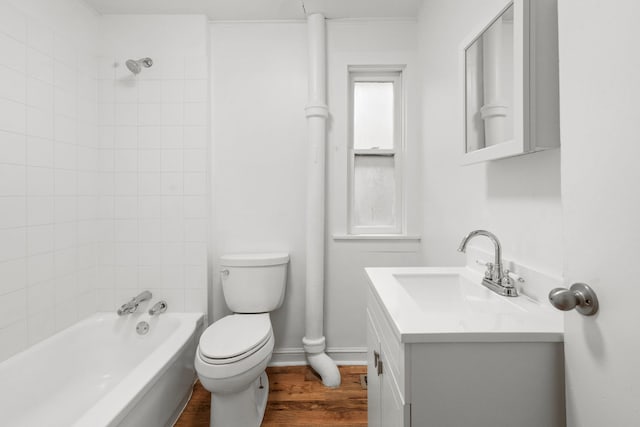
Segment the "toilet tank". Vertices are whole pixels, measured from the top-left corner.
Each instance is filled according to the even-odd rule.
[[[285,253],[263,253],[259,254],[239,254],[225,255],[220,258],[221,279],[224,297],[229,309],[235,313],[260,313],[273,311],[281,306],[284,298],[289,255]]]

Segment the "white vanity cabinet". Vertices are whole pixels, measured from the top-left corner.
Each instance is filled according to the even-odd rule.
[[[531,334],[527,339],[519,339],[517,334],[497,334],[489,340],[486,333],[449,333],[430,329],[429,324],[414,328],[418,333],[405,333],[399,329],[396,317],[417,318],[412,312],[420,308],[408,303],[402,308],[404,297],[399,294],[389,304],[400,304],[399,310],[387,308],[373,283],[368,290],[367,319],[369,426],[374,427],[561,427],[565,426],[563,343],[553,333],[548,340],[544,335]],[[487,316],[486,322],[501,321]],[[431,315],[423,313],[426,320]]]

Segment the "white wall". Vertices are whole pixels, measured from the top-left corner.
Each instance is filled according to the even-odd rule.
[[[494,232],[501,241],[505,257],[559,276],[562,272],[562,238],[560,184],[560,149],[551,151],[463,167],[459,165],[462,148],[462,130],[460,126],[460,108],[458,73],[458,45],[471,31],[490,19],[487,13],[499,7],[501,0],[468,1],[464,0],[425,0],[419,16],[420,28],[419,40],[423,74],[423,109],[422,113],[424,158],[423,164],[424,260],[429,265],[458,265],[464,263],[464,256],[455,252],[461,238],[471,230],[483,228]],[[491,242],[479,239],[473,243],[492,252]]]
[[[306,157],[307,143],[304,109],[307,103],[307,48],[306,23],[219,23],[211,24],[212,66],[213,167],[214,220],[213,241],[213,311],[215,319],[227,313],[219,285],[217,257],[227,252],[288,251],[291,259],[284,307],[271,314],[277,342],[274,361],[304,361],[301,341],[304,334]],[[344,194],[346,187],[346,85],[348,64],[408,64],[409,88],[417,86],[415,22],[356,21],[328,22],[328,37],[330,130],[328,144],[328,234],[344,233],[346,217]],[[325,321],[328,350],[345,359],[364,359],[365,333],[365,299],[366,281],[362,266],[418,263],[419,245],[414,242],[335,242],[329,236],[327,253]],[[411,154],[415,154],[417,90],[409,91],[411,132],[410,137]],[[420,224],[413,216],[412,231],[416,233]],[[414,178],[417,165],[410,172]]]
[[[405,102],[404,196],[407,226],[406,234],[419,236],[422,226],[419,200],[421,184],[420,162],[421,154],[419,105],[420,75],[417,51],[417,22],[410,20],[329,20],[327,31],[328,67],[328,103],[331,116],[328,135],[327,173],[328,181],[328,203],[326,291],[325,320],[328,351],[337,359],[364,360],[363,349],[366,345],[366,298],[367,280],[364,267],[420,265],[421,261],[421,248],[419,240],[347,240],[340,238],[347,233],[347,201],[348,177],[347,173],[349,140],[348,125],[348,66],[353,65],[385,65],[404,66],[403,79]]]
[[[221,23],[211,24],[212,70],[212,101],[213,169],[212,180],[214,205],[213,250],[213,314],[216,319],[227,313],[220,287],[218,259],[221,254],[241,252],[288,252],[291,258],[284,306],[272,315],[277,347],[300,347],[304,329],[305,244],[306,124],[304,113],[307,90],[306,24],[302,22],[282,23]]]
[[[107,15],[102,18],[100,29],[101,39],[99,69],[99,121],[101,241],[100,279],[98,283],[99,309],[110,311],[144,289],[152,290],[155,300],[166,299],[170,310],[206,312],[207,303],[208,163],[208,39],[207,21],[204,16]],[[135,77],[125,66],[125,60],[151,57],[155,64]]]
[[[96,306],[95,277],[97,262],[97,185],[97,88],[96,79],[97,15],[82,3],[74,0],[1,0],[0,5],[0,361],[66,327],[94,311]]]

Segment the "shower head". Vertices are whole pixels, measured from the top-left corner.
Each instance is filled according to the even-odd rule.
[[[126,65],[129,70],[134,74],[139,74],[142,69],[142,67],[147,68],[151,67],[153,64],[153,60],[147,57],[136,60],[130,59],[126,61]]]

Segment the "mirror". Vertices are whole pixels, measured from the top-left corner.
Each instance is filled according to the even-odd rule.
[[[464,130],[461,141],[462,165],[501,159],[560,147],[559,126],[557,8],[556,0],[504,0],[499,9],[486,10],[486,18],[478,17],[480,26],[461,42],[459,52],[461,100],[460,109],[461,124]]]
[[[512,3],[478,36],[464,50],[465,143],[465,151],[468,153],[497,145],[514,139],[514,7]]]

